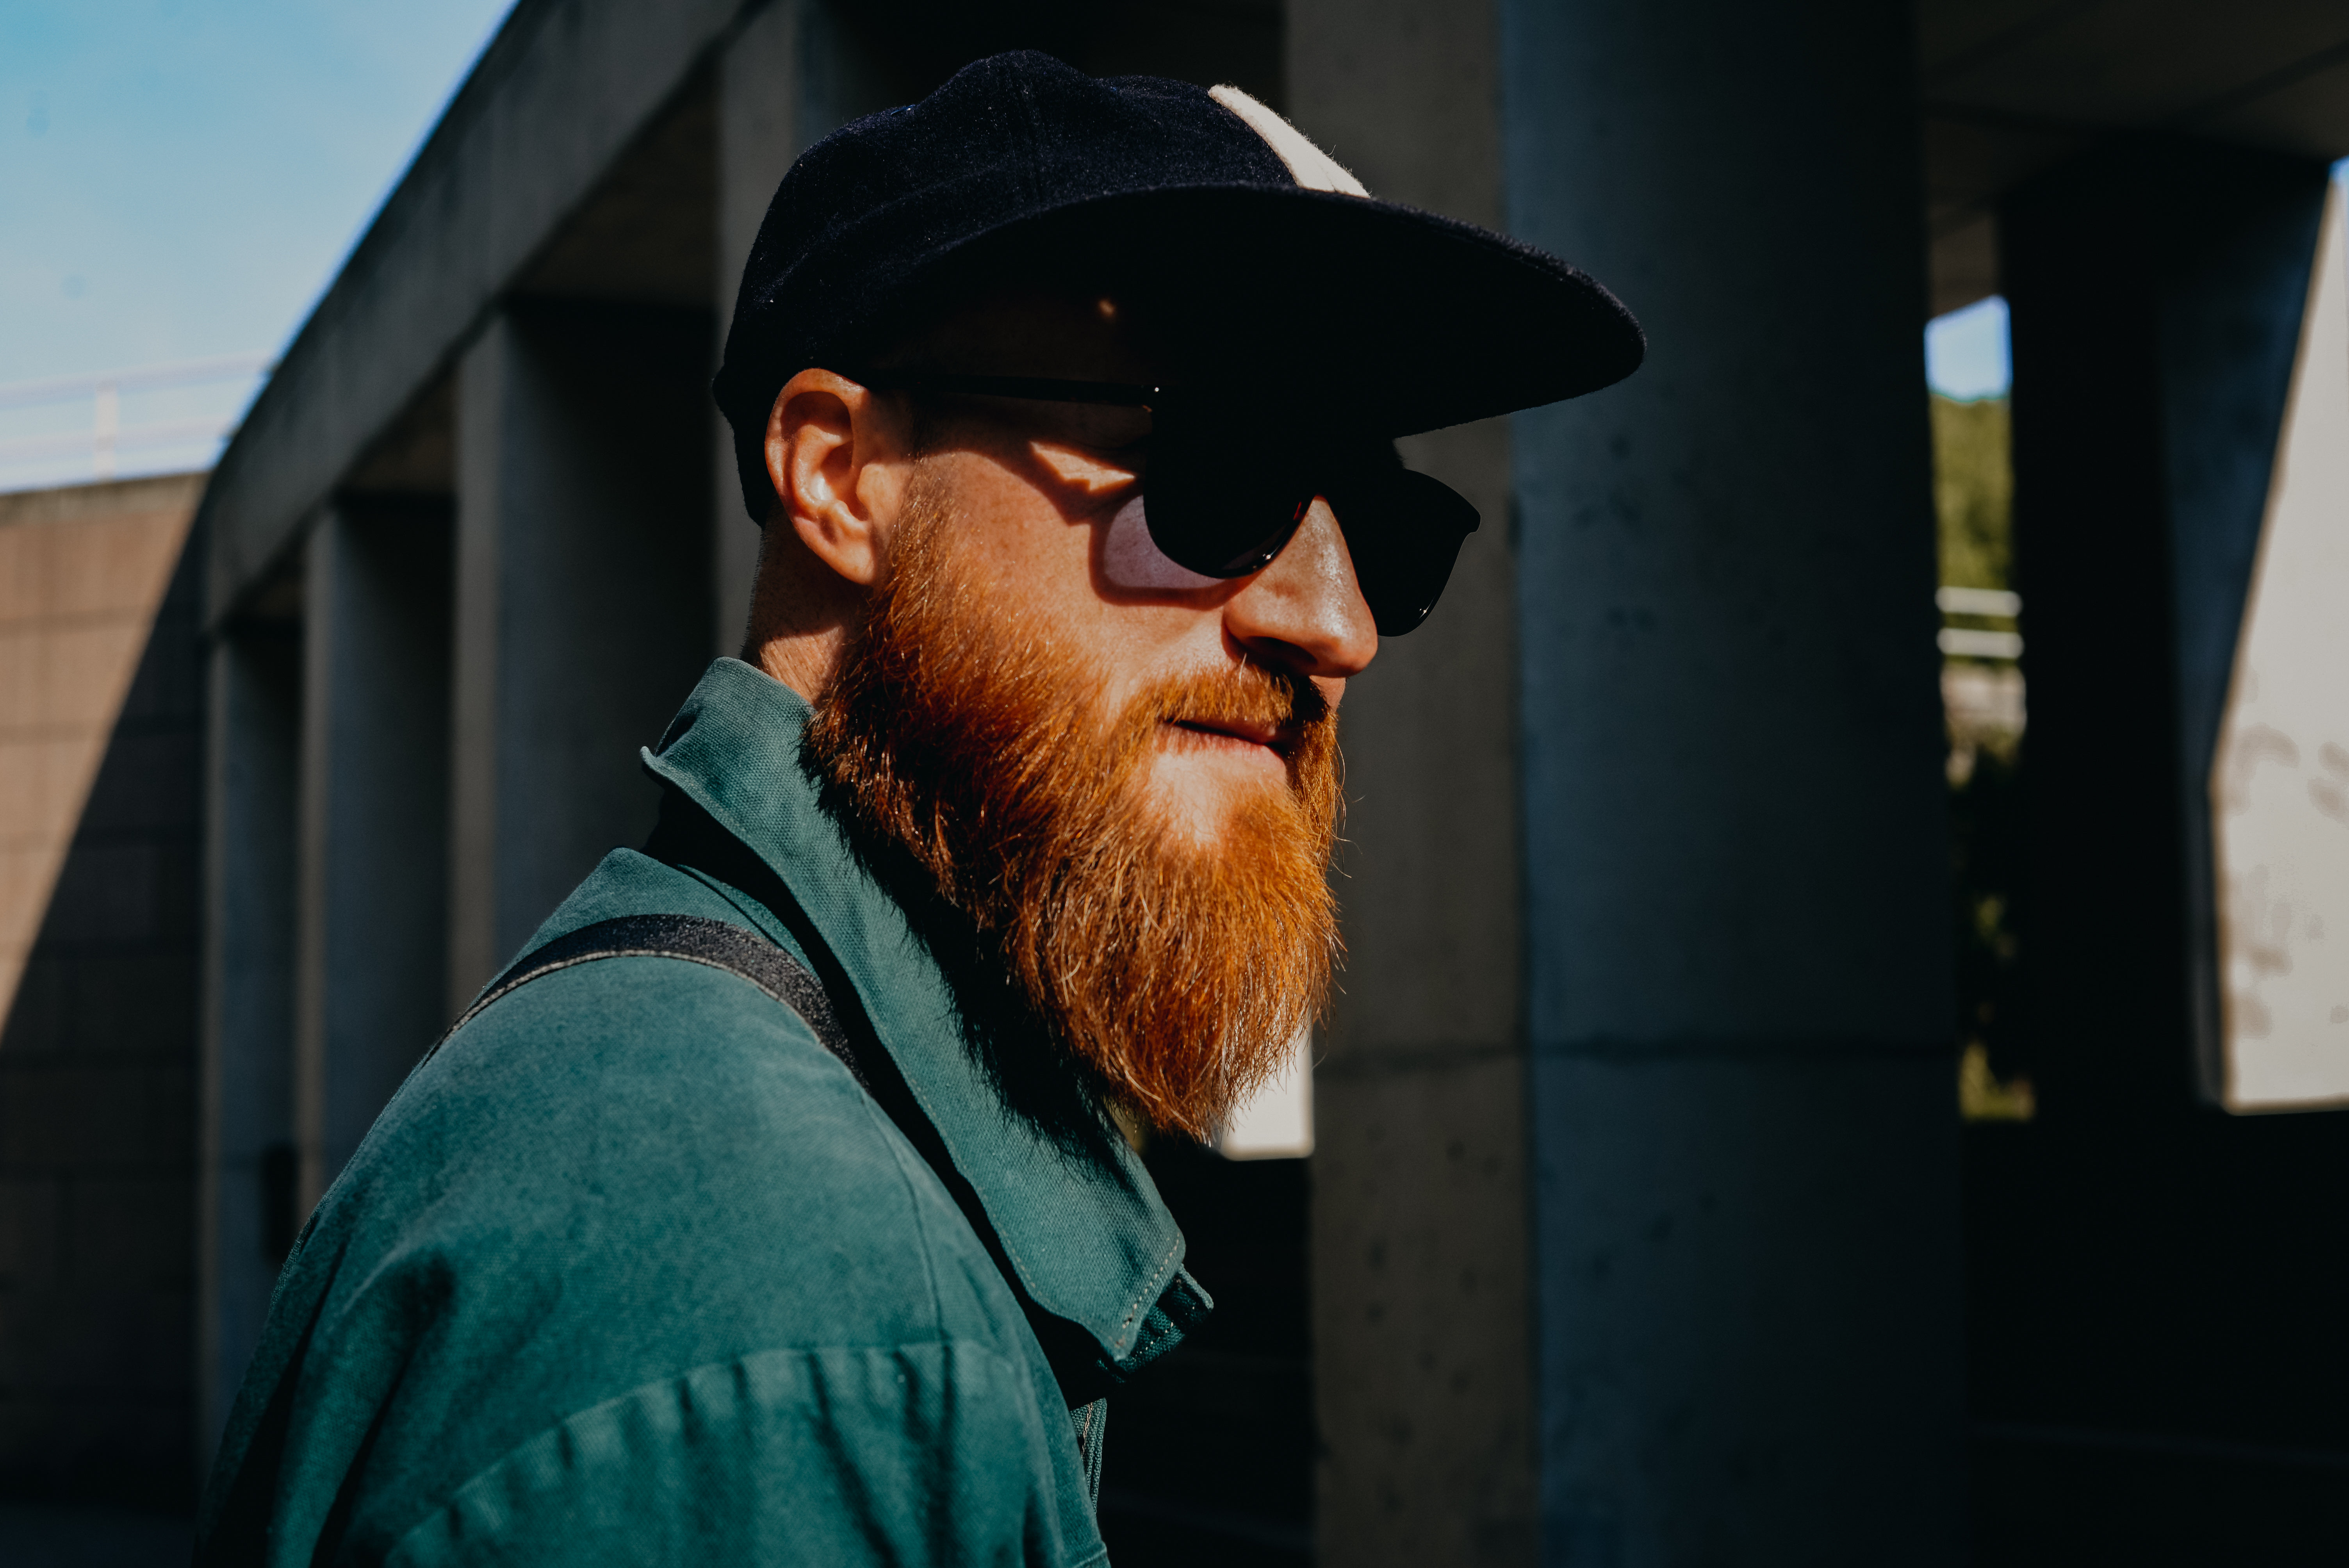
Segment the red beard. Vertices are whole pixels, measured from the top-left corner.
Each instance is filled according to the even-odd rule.
[[[1340,808],[1334,713],[1311,681],[1252,664],[1157,685],[1109,713],[1101,681],[1040,616],[1022,614],[1013,594],[987,592],[952,554],[957,531],[935,501],[916,500],[905,518],[892,577],[806,731],[809,749],[864,830],[909,853],[1066,1049],[1154,1127],[1202,1138],[1281,1066],[1290,1039],[1322,1010],[1340,944],[1327,873]],[[1288,754],[1288,785],[1250,789],[1206,835],[1161,821],[1145,786],[1168,721],[1281,725],[1299,734]]]

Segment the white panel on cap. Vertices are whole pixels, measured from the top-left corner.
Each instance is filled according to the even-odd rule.
[[[1210,97],[1238,117],[1261,137],[1288,168],[1298,183],[1302,188],[1368,197],[1369,193],[1361,181],[1275,111],[1237,87],[1226,85],[1211,88]]]

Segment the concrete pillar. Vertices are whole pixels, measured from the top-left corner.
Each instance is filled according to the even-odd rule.
[[[1999,217],[2013,325],[2016,527],[2032,713],[2023,758],[2031,882],[2022,931],[2037,1115],[2031,1124],[1968,1131],[1969,1327],[1974,1367],[1976,1538],[1985,1561],[2324,1562],[2349,1552],[2339,1483],[2349,1444],[2349,1373],[2336,1345],[2349,1301],[2349,1260],[2333,1244],[2349,1125],[2339,1110],[2238,1118],[2220,1110],[2208,783],[2282,427],[2328,178],[2323,162],[2193,142],[2143,140],[2054,171],[2011,195]]]
[[[277,1269],[295,1228],[292,1088],[302,643],[298,624],[289,620],[234,622],[216,634],[211,650],[205,807],[202,1106],[197,1227],[198,1346],[196,1372],[198,1471],[209,1466],[247,1364],[260,1339]]]
[[[295,1097],[302,1207],[305,1212],[337,1174],[409,1068],[448,1021],[447,914],[450,521],[446,503],[349,501],[321,519],[306,542]]]
[[[1528,1563],[1536,1551],[1533,1346],[1530,1318],[1516,684],[1517,633],[1507,424],[1497,419],[1405,442],[1409,462],[1448,480],[1482,512],[1437,613],[1350,686],[1342,715],[1349,811],[1340,880],[1349,960],[1316,1073],[1311,1233],[1315,1390],[1321,1447],[1317,1482],[1317,1547],[1330,1564]],[[1496,37],[1492,11],[1426,0],[1294,0],[1288,9],[1287,67],[1292,118],[1379,195],[1492,226],[1503,223]]]
[[[2212,949],[2208,782],[2282,428],[2327,180],[2323,161],[2156,142],[2044,177],[2005,203],[2015,232],[2004,237],[2016,364],[2017,536],[2032,580],[2030,662],[2034,815],[2043,823],[2040,945],[2050,944],[2051,1041],[2076,1024],[2079,1057],[2049,1058],[2052,1115],[2064,1114],[2064,1078],[2080,1074],[2076,1094],[2171,1101],[2198,1092],[2218,1099],[2221,1080]],[[2118,999],[2091,1000],[2062,977],[2106,972],[2141,955],[2156,933],[2173,956],[2136,995],[2141,1031],[2189,1029],[2190,1049],[2149,1053],[2104,1026]],[[2094,783],[2113,746],[2160,748],[2163,764],[2124,799]],[[2074,921],[2093,887],[2128,884],[2152,902],[2145,922]]]
[[[1925,272],[1909,11],[1873,4],[1647,5],[1501,3],[1509,226],[1617,287],[1651,335],[1648,365],[1624,387],[1516,419],[1526,880],[1544,1561],[1617,1563],[1954,1563],[1961,1553],[1958,1156],[1921,326]]]
[[[706,663],[711,645],[709,318],[702,313],[525,300],[492,320],[460,361],[448,1000],[460,1008],[611,847],[641,843],[652,822],[657,796],[639,770],[636,748],[655,740]]]
[[[721,352],[743,268],[774,192],[801,149],[801,38],[805,30],[798,0],[771,0],[749,15],[718,57],[717,274],[713,281],[715,353]],[[742,650],[761,538],[760,529],[743,509],[730,426],[713,418],[713,579],[715,652],[731,656]]]
[[[715,313],[712,364],[722,345],[749,253],[776,190],[799,153],[849,119],[923,96],[928,86],[903,73],[903,63],[876,48],[875,24],[823,0],[765,0],[747,14],[718,58],[717,273],[712,293]],[[716,652],[730,655],[741,652],[761,535],[742,505],[730,428],[722,418],[713,420],[713,585]]]

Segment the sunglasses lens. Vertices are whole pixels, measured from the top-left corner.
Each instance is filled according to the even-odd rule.
[[[1267,449],[1261,434],[1284,423],[1261,410],[1211,410],[1178,405],[1155,408],[1146,482],[1148,529],[1158,550],[1177,564],[1206,576],[1232,579],[1263,569],[1286,547],[1317,494],[1329,495],[1352,558],[1357,582],[1381,636],[1402,635],[1423,623],[1447,583],[1462,544],[1481,521],[1475,508],[1455,491],[1429,476],[1405,469],[1385,442],[1369,457],[1325,452],[1323,462]],[[1333,482],[1320,478],[1332,459],[1346,477]]]
[[[1479,514],[1464,498],[1430,476],[1398,468],[1382,471],[1349,487],[1332,501],[1350,550],[1358,584],[1381,636],[1398,636],[1422,624],[1445,587],[1465,537],[1479,526]]]
[[[1154,412],[1146,486],[1148,531],[1160,551],[1179,565],[1206,576],[1230,578],[1247,575],[1269,563],[1288,542],[1310,504],[1311,484],[1300,481],[1295,463],[1251,448],[1260,446],[1261,418],[1234,418],[1230,431],[1185,409],[1162,407]]]

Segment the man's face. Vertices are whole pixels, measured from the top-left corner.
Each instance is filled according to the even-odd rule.
[[[1003,398],[958,398],[926,405],[923,481],[950,510],[967,587],[1009,608],[1097,678],[1103,715],[1120,712],[1141,693],[1172,681],[1219,675],[1245,665],[1309,682],[1333,714],[1348,679],[1377,654],[1377,635],[1330,503],[1319,500],[1279,557],[1254,576],[1230,581],[1198,578],[1158,554],[1133,503],[1146,493],[1148,414],[1139,409]],[[998,301],[953,319],[927,335],[919,351],[926,365],[959,371],[1150,385],[1167,378],[1167,357],[1143,325],[1109,300],[1042,295]],[[1237,717],[1186,716],[1165,720],[1152,739],[1143,796],[1154,820],[1210,845],[1250,793],[1287,786],[1299,733]]]
[[[1322,1005],[1339,942],[1326,873],[1339,808],[1334,711],[1345,680],[1376,652],[1376,634],[1329,508],[1318,501],[1283,553],[1253,576],[1223,582],[1185,573],[1154,551],[1133,503],[1148,491],[1147,415],[1139,410],[1017,399],[960,399],[897,412],[908,457],[874,479],[837,471],[885,522],[864,610],[817,703],[808,743],[864,827],[911,853],[949,904],[963,913],[1060,1043],[1156,1125],[1201,1135],[1278,1065],[1288,1040]],[[1102,301],[1033,299],[965,315],[924,341],[922,364],[968,373],[1150,383],[1158,367],[1143,336]]]

